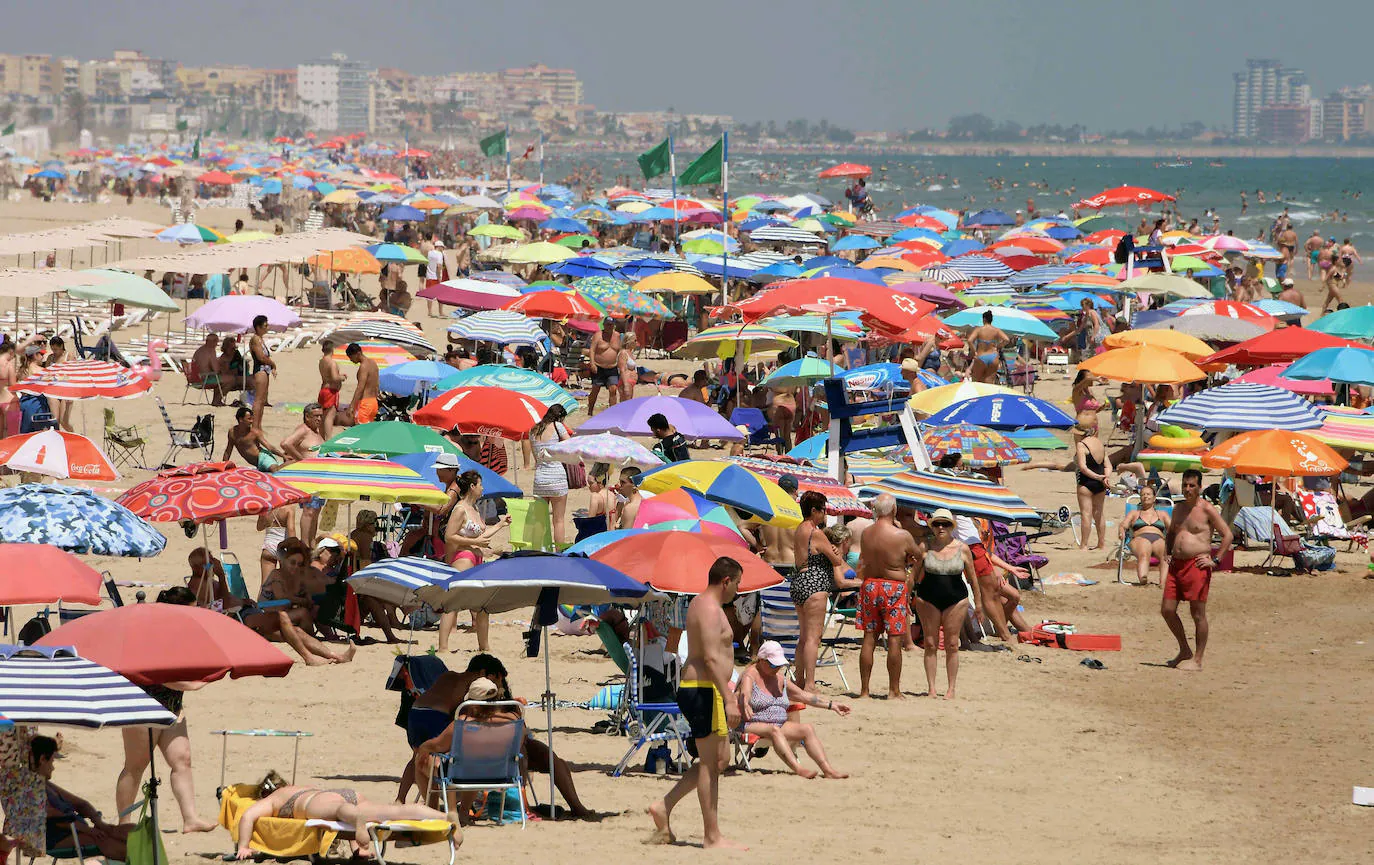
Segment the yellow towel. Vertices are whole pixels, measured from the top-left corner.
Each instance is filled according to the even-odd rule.
[[[305,819],[288,819],[269,817],[256,821],[250,847],[256,851],[283,858],[294,858],[325,854],[333,843],[338,833],[325,827],[307,827]],[[233,843],[237,845],[239,820],[244,812],[256,802],[257,787],[251,783],[227,786],[222,795],[219,822],[230,833]]]

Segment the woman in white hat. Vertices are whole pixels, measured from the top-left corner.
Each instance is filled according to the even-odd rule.
[[[793,752],[798,743],[804,746],[808,754],[827,778],[841,779],[849,776],[831,767],[814,725],[790,718],[791,704],[825,708],[844,718],[852,711],[847,704],[831,700],[800,687],[783,674],[787,663],[781,644],[770,640],[761,645],[754,663],[744,669],[735,691],[741,707],[743,732],[768,740],[777,754],[792,771],[805,778],[815,778],[818,772],[801,766]]]

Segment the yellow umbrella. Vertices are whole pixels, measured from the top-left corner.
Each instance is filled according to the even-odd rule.
[[[1078,365],[1079,369],[1113,380],[1154,384],[1174,384],[1206,378],[1206,373],[1181,354],[1170,350],[1149,345],[1136,345],[1131,347],[1114,349],[1083,361]]]
[[[778,351],[795,346],[799,343],[781,332],[755,324],[725,324],[711,327],[701,331],[682,345],[673,353],[685,359],[728,358],[741,354],[745,356],[759,352]]]
[[[1211,293],[1195,281],[1179,275],[1157,272],[1150,272],[1143,275],[1134,277],[1119,284],[1116,288],[1121,291],[1133,293],[1144,293],[1174,295],[1186,298],[1197,298],[1212,299]]]
[[[349,189],[337,189],[325,195],[322,199],[322,203],[327,204],[354,204],[358,202],[359,198],[356,191]]]
[[[255,230],[244,230],[228,236],[227,235],[226,240],[231,243],[239,243],[273,238],[275,236],[271,233]]]
[[[1020,395],[1019,391],[991,384],[967,381],[940,386],[923,391],[912,397],[909,402],[914,411],[923,415],[934,414],[956,403],[982,396],[1001,394]]]
[[[1191,360],[1198,361],[1215,353],[1213,348],[1198,338],[1178,331],[1166,329],[1143,329],[1125,331],[1108,336],[1104,341],[1104,345],[1111,349],[1124,348],[1137,345],[1148,345],[1178,353]]]
[[[634,284],[635,290],[643,292],[669,292],[677,294],[709,294],[718,290],[703,278],[691,273],[680,271],[664,271],[645,278]]]
[[[882,255],[884,256],[870,256],[858,263],[857,267],[865,269],[887,268],[915,273],[921,271],[921,266],[907,260],[899,256]]]
[[[617,206],[615,209],[620,212],[635,213],[639,213],[649,209],[654,205],[644,201],[630,201]]]
[[[576,253],[564,246],[543,241],[518,246],[504,259],[512,263],[523,263],[546,264],[574,257]]]

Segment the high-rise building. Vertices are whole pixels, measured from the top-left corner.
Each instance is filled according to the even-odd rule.
[[[369,131],[372,101],[371,86],[372,68],[360,61],[350,61],[346,55],[335,53],[329,58],[298,66],[296,92],[301,112],[305,114],[313,128],[325,131]]]
[[[1310,130],[1310,107],[1305,103],[1273,103],[1259,107],[1255,137],[1262,141],[1280,144],[1296,144],[1308,139]]]
[[[1248,138],[1257,137],[1261,110],[1265,106],[1279,104],[1305,106],[1311,97],[1311,91],[1304,71],[1285,69],[1277,59],[1252,59],[1246,61],[1247,71],[1233,74],[1233,131],[1236,137]]]
[[[1322,140],[1330,142],[1342,142],[1365,135],[1366,129],[1366,104],[1363,98],[1335,93],[1323,100],[1323,113]]]

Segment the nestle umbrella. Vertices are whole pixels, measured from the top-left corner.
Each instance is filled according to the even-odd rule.
[[[299,325],[302,320],[291,308],[272,298],[253,295],[229,295],[209,301],[185,319],[188,326],[220,333],[241,333],[251,329],[253,320],[261,314],[267,317],[269,329],[280,331]]]
[[[1026,395],[1000,395],[994,394],[957,402],[927,417],[927,423],[938,425],[965,423],[997,430],[1013,430],[1025,428],[1069,428],[1075,424],[1075,419],[1050,402]]]
[[[653,434],[648,425],[648,418],[655,414],[663,414],[670,424],[688,438],[740,441],[745,436],[712,408],[696,401],[666,396],[647,396],[624,401],[600,412],[583,423],[577,430],[578,434],[609,432],[633,436],[647,436]]]

